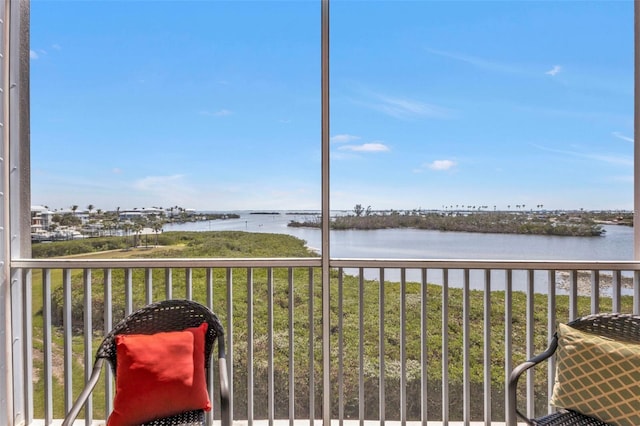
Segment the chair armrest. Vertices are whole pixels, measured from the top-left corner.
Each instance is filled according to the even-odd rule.
[[[65,417],[62,426],[69,426],[73,424],[79,413],[99,380],[104,360],[103,358],[97,358],[94,364],[92,373],[83,390]]]
[[[509,378],[508,387],[509,414],[508,421],[508,425],[515,425],[518,417],[524,420],[528,424],[532,425],[533,423],[526,415],[518,410],[517,405],[517,386],[520,376],[526,371],[552,356],[556,351],[558,344],[558,339],[555,334],[549,345],[545,351],[522,363],[515,367],[511,373]]]

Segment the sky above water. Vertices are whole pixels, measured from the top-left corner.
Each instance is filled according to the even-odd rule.
[[[330,208],[351,210],[357,203],[375,209],[452,209],[469,206],[491,209],[633,209],[633,1],[332,1],[330,5]],[[31,0],[31,156],[32,204],[58,209],[91,205],[102,210],[178,206],[200,210],[321,209],[321,120],[320,5],[319,1],[85,1]]]

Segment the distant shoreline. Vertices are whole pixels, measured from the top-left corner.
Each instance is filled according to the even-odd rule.
[[[602,225],[610,225],[633,226],[633,215],[629,213],[596,213],[592,212],[558,213],[536,212],[531,213],[517,212],[491,212],[487,211],[471,212],[430,212],[424,213],[419,211],[403,212],[364,212],[356,210],[354,215],[334,216],[329,223],[332,230],[370,230],[403,228],[433,230],[439,231],[533,235],[586,237],[602,237],[606,232]],[[314,220],[292,221],[287,226],[298,227],[320,228],[323,224],[317,215]]]

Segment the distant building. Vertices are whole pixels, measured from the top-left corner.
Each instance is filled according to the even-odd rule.
[[[44,230],[49,229],[52,223],[52,218],[55,212],[51,212],[46,206],[31,206],[31,232],[37,232],[40,230]]]

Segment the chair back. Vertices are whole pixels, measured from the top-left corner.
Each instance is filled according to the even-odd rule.
[[[214,342],[218,340],[219,356],[224,357],[224,330],[221,323],[217,317],[209,308],[196,302],[188,300],[165,300],[143,307],[121,320],[104,339],[96,353],[96,358],[103,358],[109,361],[114,375],[117,370],[117,364],[115,336],[122,334],[152,334],[160,332],[180,331],[192,327],[198,327],[204,322],[208,322],[208,328],[205,338],[205,368],[209,371],[212,350]]]
[[[590,333],[609,338],[614,340],[635,343],[640,342],[640,316],[630,314],[610,313],[600,313],[581,317],[570,322],[567,325],[584,332]]]

